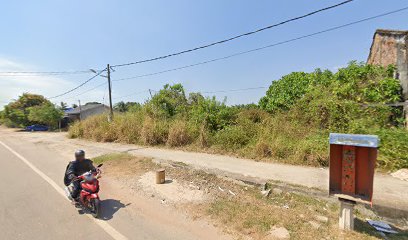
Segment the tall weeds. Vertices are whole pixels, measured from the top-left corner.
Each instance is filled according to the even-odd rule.
[[[230,154],[255,159],[293,164],[315,166],[328,166],[328,137],[330,132],[376,134],[382,139],[378,159],[379,166],[385,169],[396,169],[408,167],[408,132],[401,127],[401,110],[384,106],[363,106],[371,102],[397,102],[400,93],[395,79],[389,79],[389,69],[352,63],[347,67],[334,74],[330,72],[317,70],[312,73],[302,73],[290,74],[273,83],[265,96],[260,100],[260,108],[256,105],[236,106],[229,107],[213,98],[205,98],[199,93],[191,93],[187,99],[183,87],[179,84],[171,86],[167,85],[149,101],[129,112],[116,114],[113,122],[109,123],[104,115],[92,117],[81,122],[74,123],[69,130],[69,137],[91,139],[97,141],[113,142],[114,141],[152,146],[156,145]],[[307,84],[296,90],[296,84]]]

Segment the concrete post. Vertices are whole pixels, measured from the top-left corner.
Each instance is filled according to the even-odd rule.
[[[354,230],[354,207],[356,203],[356,202],[344,199],[339,198],[340,204],[339,223],[339,228],[342,230]]]
[[[164,184],[165,182],[165,169],[160,169],[156,171],[156,184]]]

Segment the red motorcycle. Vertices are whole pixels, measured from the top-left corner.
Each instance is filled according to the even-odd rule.
[[[100,210],[100,201],[98,193],[99,191],[99,182],[98,180],[101,176],[101,172],[99,168],[104,164],[101,164],[96,167],[96,171],[89,171],[75,178],[73,181],[81,181],[80,185],[81,189],[79,196],[79,202],[82,207],[87,210],[91,213],[93,217],[97,218],[99,214]],[[71,193],[73,189],[73,185],[71,183],[65,190],[67,195],[70,200]]]

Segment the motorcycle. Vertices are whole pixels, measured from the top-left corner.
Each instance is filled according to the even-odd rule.
[[[101,171],[99,168],[104,164],[101,164],[96,167],[96,171],[89,171],[75,178],[73,181],[81,181],[80,186],[81,186],[81,190],[79,194],[79,203],[83,208],[87,210],[91,213],[93,217],[97,218],[99,214],[100,210],[100,201],[98,193],[99,191],[99,180],[98,180],[101,176]],[[72,183],[65,188],[66,196],[72,201],[71,194],[73,190],[73,185]]]

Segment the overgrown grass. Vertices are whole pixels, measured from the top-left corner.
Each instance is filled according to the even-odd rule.
[[[154,120],[149,117],[140,122],[133,120],[142,118],[132,113],[116,114],[113,123],[108,123],[105,116],[92,117],[84,121],[76,123],[70,127],[68,135],[72,138],[84,138],[104,142],[120,142],[143,145],[175,147],[194,150],[228,154],[265,161],[271,161],[298,165],[319,166],[328,166],[328,139],[329,131],[315,128],[288,120],[286,116],[278,116],[266,115],[261,122],[239,122],[232,126],[214,133],[206,129],[190,127],[191,123],[187,119],[167,120]],[[379,167],[386,170],[408,168],[408,133],[405,129],[387,128],[371,128],[356,133],[376,134],[381,138],[378,160]]]
[[[116,114],[113,123],[108,123],[105,116],[96,116],[74,124],[69,128],[69,137],[74,138],[78,137],[105,142],[120,142],[152,146],[156,145],[227,154],[266,161],[272,161],[292,164],[314,166],[328,166],[328,138],[330,132],[378,135],[382,139],[377,164],[384,170],[394,170],[408,167],[408,131],[401,126],[403,122],[401,109],[376,104],[400,101],[400,88],[398,80],[390,78],[393,69],[353,63],[347,67],[335,72],[317,70],[312,73],[293,73],[273,82],[265,97],[261,99],[259,106],[254,105],[229,107],[213,98],[205,98],[199,93],[193,93],[187,98],[181,85],[166,86],[149,101],[133,110],[125,113]]]

